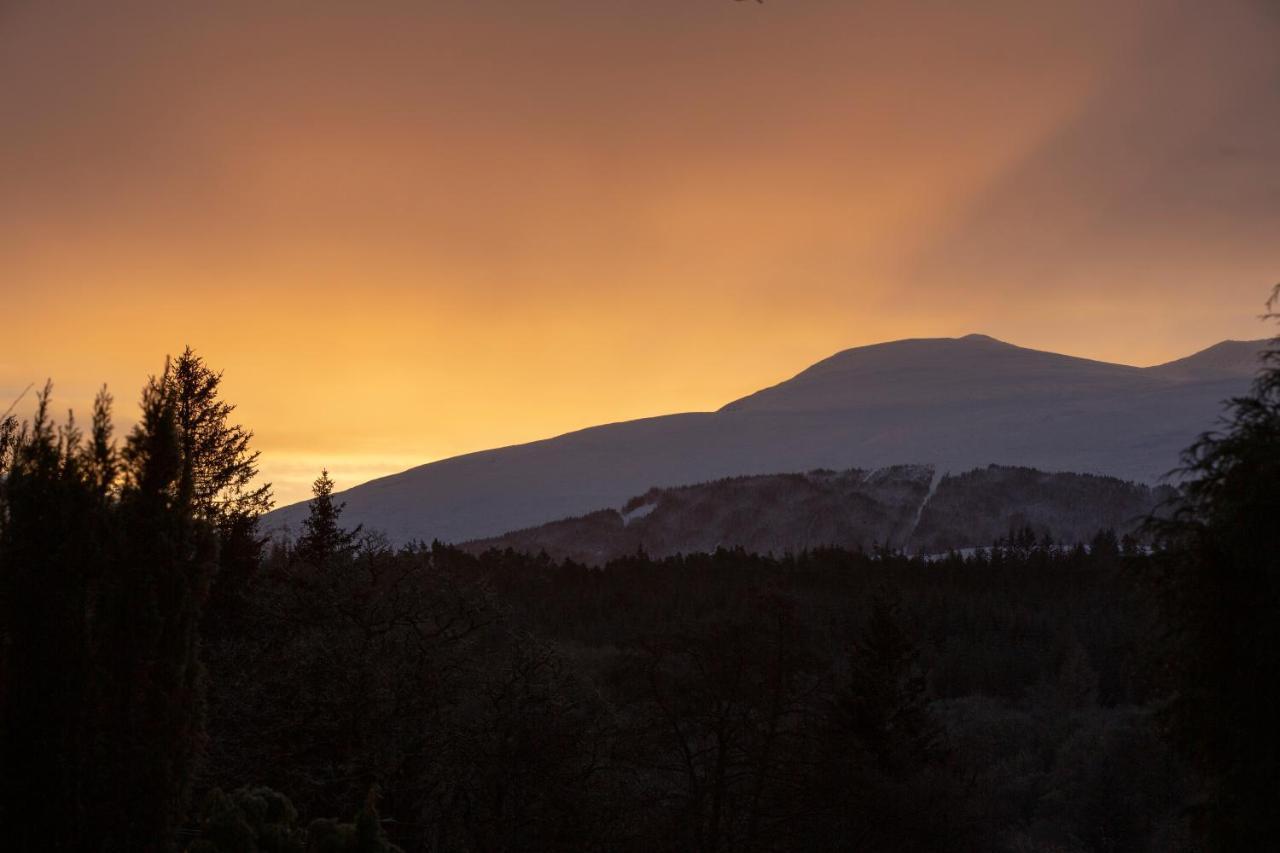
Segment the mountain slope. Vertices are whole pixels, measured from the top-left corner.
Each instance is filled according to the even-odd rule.
[[[1259,358],[1265,341],[1243,341],[1227,340],[1187,357],[1152,367],[1147,369],[1150,373],[1171,379],[1209,379],[1236,376],[1243,374],[1252,375],[1261,367]]]
[[[903,545],[914,528],[918,510],[929,493],[934,470],[926,466],[896,466],[878,471],[815,471],[804,474],[755,475],[669,489],[653,489],[625,503],[620,510],[609,509],[463,545],[476,553],[493,548],[535,553],[545,551],[552,556],[594,565],[641,549],[657,558],[679,553],[709,552],[721,547],[741,547],[752,553],[780,553],[823,545],[841,545],[852,549]]]
[[[676,486],[737,476],[820,469],[877,469],[900,463],[931,464],[945,473],[994,464],[1107,475],[1153,483],[1177,464],[1179,451],[1216,420],[1222,400],[1246,390],[1252,370],[1237,359],[1221,365],[1213,348],[1188,359],[1153,368],[1136,368],[1024,349],[980,335],[956,339],[917,339],[850,349],[818,363],[790,380],[728,404],[717,412],[678,414],[593,427],[546,440],[450,458],[367,483],[342,493],[348,521],[383,530],[393,542],[433,538],[458,542],[494,535],[621,504],[653,486]],[[297,503],[268,515],[268,527],[296,529],[307,510]]]
[[[885,547],[927,554],[988,545],[1015,530],[1030,528],[1036,535],[1071,544],[1088,542],[1100,529],[1131,532],[1145,515],[1172,494],[1169,486],[1154,488],[1106,477],[991,466],[936,480],[929,466],[896,466],[878,471],[815,472],[732,478],[698,485],[652,490],[627,502],[621,510],[607,509],[491,538],[464,543],[463,548],[478,553],[493,548],[539,553],[593,565],[642,550],[654,557],[740,547],[752,553],[792,553],[827,546],[866,551]]]

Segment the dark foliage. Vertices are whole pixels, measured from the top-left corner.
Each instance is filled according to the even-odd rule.
[[[17,849],[166,849],[186,811],[194,770],[204,745],[205,677],[200,655],[200,618],[218,565],[220,536],[226,525],[254,518],[267,499],[265,490],[244,488],[256,473],[245,432],[225,422],[230,408],[216,399],[217,378],[189,350],[144,388],[140,421],[119,454],[111,437],[111,396],[99,394],[87,441],[71,418],[56,430],[48,413],[49,386],[43,391],[33,423],[5,439],[10,444],[0,497],[0,593],[4,643],[0,685],[5,837]]]
[[[1141,583],[1151,559],[1103,534],[1096,553],[1043,545],[1023,532],[979,554],[934,561],[823,550],[779,559],[729,551],[656,560],[640,555],[593,568],[507,551],[473,555],[439,545],[391,550],[370,539],[319,566],[285,546],[268,556],[252,629],[235,661],[209,661],[215,679],[234,679],[236,703],[212,722],[213,749],[203,784],[227,787],[247,779],[289,793],[303,814],[339,814],[379,785],[388,836],[407,850],[788,850],[1085,849],[1098,838],[1099,849],[1178,849],[1187,830],[1179,812],[1190,789],[1186,772],[1155,736],[1151,711],[1161,700],[1144,646],[1153,632],[1153,612]],[[1096,783],[1107,795],[1083,796]]]
[[[360,528],[349,531],[343,529],[339,523],[344,504],[334,502],[332,498],[334,483],[325,469],[313,484],[313,497],[310,504],[308,517],[304,520],[303,533],[294,546],[295,557],[316,566],[322,566],[334,559],[342,557],[355,549],[360,532]]]
[[[256,457],[218,392],[219,377],[188,350],[144,388],[140,421],[119,452],[112,438],[110,395],[100,393],[88,433],[51,421],[47,386],[30,425],[0,422],[0,833],[12,849],[251,851],[740,851],[835,850],[1167,851],[1265,849],[1277,834],[1280,740],[1268,712],[1276,703],[1280,578],[1280,354],[1272,352],[1252,395],[1234,401],[1223,426],[1187,452],[1185,496],[1140,540],[1104,528],[1085,545],[1060,546],[1037,519],[1043,484],[1037,472],[994,468],[943,484],[954,499],[921,527],[946,542],[968,493],[997,481],[1006,498],[989,513],[1006,533],[990,547],[930,560],[886,550],[799,549],[783,557],[737,551],[612,558],[599,567],[511,550],[466,551],[437,544],[390,548],[375,534],[343,528],[333,482],[322,472],[301,538],[265,547],[257,527],[269,493],[255,485]],[[1133,494],[1100,477],[1070,480],[1090,510],[1070,506],[1076,539],[1093,512],[1116,518],[1132,510]],[[816,490],[808,481],[726,481],[715,488],[782,506],[779,489]]]
[[[1206,833],[1217,850],[1265,849],[1280,836],[1280,735],[1273,710],[1280,704],[1280,341],[1277,337],[1266,352],[1251,394],[1232,400],[1218,430],[1205,434],[1184,454],[1184,497],[1173,518],[1151,524],[1165,540],[1158,581],[1170,635],[1166,660],[1172,693],[1169,721],[1176,738],[1209,780],[1200,807]],[[1273,308],[1280,297],[1278,284],[1268,305]]]

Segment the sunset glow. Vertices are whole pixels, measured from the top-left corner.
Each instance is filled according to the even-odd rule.
[[[975,4],[771,0],[766,4],[679,0],[471,0],[455,4],[159,4],[110,12],[93,4],[7,4],[0,12],[0,283],[4,306],[0,410],[30,382],[54,378],[58,405],[83,412],[96,387],[107,381],[126,420],[143,379],[188,343],[225,374],[225,393],[252,429],[279,504],[302,499],[320,466],[328,466],[341,487],[440,458],[617,420],[718,407],[844,348],[890,339],[980,332],[1025,346],[1145,366],[1182,356],[1226,338],[1262,338],[1261,302],[1280,269],[1280,18],[1267,3]]]

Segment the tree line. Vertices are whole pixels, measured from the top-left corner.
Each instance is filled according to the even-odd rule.
[[[31,423],[0,422],[0,820],[9,849],[253,851],[748,850],[1265,850],[1280,828],[1280,748],[1273,717],[1280,645],[1280,355],[1272,348],[1250,394],[1231,402],[1220,425],[1187,451],[1178,503],[1149,526],[1154,548],[1101,530],[1090,546],[1065,547],[1017,530],[978,553],[935,560],[825,549],[778,557],[731,551],[653,559],[640,552],[596,568],[508,550],[472,555],[439,543],[391,547],[373,531],[346,529],[327,473],[316,480],[309,516],[295,536],[266,536],[258,520],[271,503],[247,432],[219,393],[220,376],[188,349],[144,385],[137,426],[121,441],[113,436],[111,395],[99,393],[88,427],[54,421],[46,385]]]

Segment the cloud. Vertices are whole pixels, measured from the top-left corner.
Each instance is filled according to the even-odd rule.
[[[0,385],[52,374],[66,393],[109,381],[125,401],[164,356],[190,342],[227,373],[228,387],[269,452],[443,456],[626,417],[716,407],[845,347],[898,337],[984,332],[1023,344],[1139,363],[1171,359],[1225,337],[1258,337],[1253,315],[1276,271],[1277,21],[1274,9],[1247,0],[1054,3],[812,0],[753,5],[682,0],[485,0],[355,5],[337,1],[291,4],[5,4],[0,31],[0,293],[9,324]]]
[[[1134,48],[1115,65],[1080,109],[1023,159],[1012,163],[955,215],[948,229],[913,265],[917,285],[934,293],[973,283],[1011,295],[1067,293],[1066,298],[1097,300],[1122,292],[1141,299],[1177,297],[1189,312],[1202,312],[1205,294],[1235,295],[1235,310],[1262,291],[1266,268],[1280,269],[1280,138],[1280,20],[1255,3],[1233,4],[1172,4],[1155,9]]]

